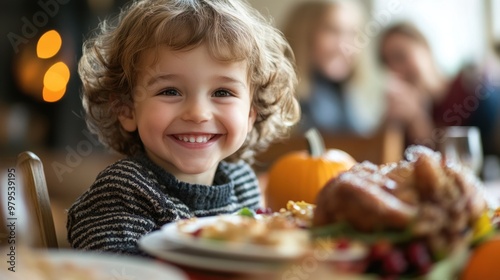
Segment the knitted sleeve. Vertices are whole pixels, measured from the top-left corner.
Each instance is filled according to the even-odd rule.
[[[77,200],[73,206],[69,209],[67,225],[68,233],[68,239],[72,247],[80,249],[114,252],[129,254],[140,254],[137,244],[138,239],[145,234],[157,229],[166,222],[178,219],[175,210],[175,205],[165,205],[169,203],[153,186],[142,169],[133,162],[124,160],[113,165],[101,172],[89,190]]]
[[[247,207],[255,210],[261,206],[261,196],[260,189],[258,184],[258,180],[253,170],[247,163],[241,161],[235,164],[230,164],[226,166],[227,170],[226,171],[234,182],[234,188],[235,194],[241,207]]]

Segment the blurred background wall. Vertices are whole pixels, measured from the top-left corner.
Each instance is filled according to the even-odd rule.
[[[429,40],[439,63],[448,74],[453,74],[465,63],[475,60],[482,59],[482,55],[496,42],[500,42],[500,0],[415,0],[411,1],[385,0],[365,0],[360,2],[364,5],[371,20],[385,21],[384,14],[394,6],[399,7],[397,13],[390,13],[389,21],[381,25],[386,27],[395,22],[402,21],[409,21],[415,24]],[[273,18],[276,25],[281,27],[286,19],[289,11],[294,5],[308,0],[276,0],[272,1],[260,0],[249,0],[250,3],[262,13]]]

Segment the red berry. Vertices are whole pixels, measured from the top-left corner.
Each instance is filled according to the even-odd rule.
[[[271,214],[273,213],[272,209],[268,207],[266,208],[261,207],[256,210],[256,214]]]
[[[198,228],[198,229],[192,232],[191,233],[192,236],[198,238],[196,237],[200,237],[201,233],[203,229],[204,228]]]
[[[427,273],[430,269],[432,262],[429,252],[426,247],[423,243],[411,243],[406,249],[407,257],[411,265],[417,269],[419,273],[423,274]]]
[[[370,260],[379,260],[381,259],[390,253],[392,249],[392,244],[389,242],[385,240],[380,240],[373,244],[370,249],[370,255],[369,253]]]
[[[339,250],[345,250],[349,248],[350,246],[350,241],[348,239],[344,238],[341,238],[336,241],[335,248]]]
[[[386,275],[397,275],[401,274],[407,269],[408,265],[406,259],[405,260],[403,253],[399,250],[395,250],[394,248],[389,254],[385,256],[382,260],[383,271],[384,271]]]

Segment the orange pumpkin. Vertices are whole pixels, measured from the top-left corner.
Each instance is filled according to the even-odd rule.
[[[323,141],[316,129],[306,132],[306,137],[309,144],[309,152],[305,151],[298,151],[289,153],[280,158],[271,166],[268,177],[268,184],[266,188],[266,206],[276,211],[284,207],[289,200],[314,203],[317,194],[326,183],[341,172],[351,168],[356,162],[350,155],[343,151],[335,149],[331,149],[325,152]]]
[[[500,279],[500,268],[498,264],[498,260],[500,259],[500,237],[496,237],[486,241],[480,245],[473,251],[471,256],[463,271],[460,280],[472,280],[495,279]]]

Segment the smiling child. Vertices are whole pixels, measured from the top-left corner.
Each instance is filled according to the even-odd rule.
[[[166,223],[186,218],[208,216],[235,212],[244,207],[256,209],[260,206],[260,194],[256,177],[249,165],[255,153],[268,147],[271,142],[286,136],[299,117],[299,110],[294,95],[296,79],[290,48],[280,33],[244,2],[229,0],[145,0],[134,2],[121,13],[115,25],[104,21],[96,35],[85,43],[79,71],[83,84],[83,104],[86,111],[88,128],[98,135],[101,142],[111,149],[126,156],[100,173],[89,190],[82,195],[69,210],[67,227],[69,243],[75,248],[138,254],[137,242],[140,237],[159,228]]]

